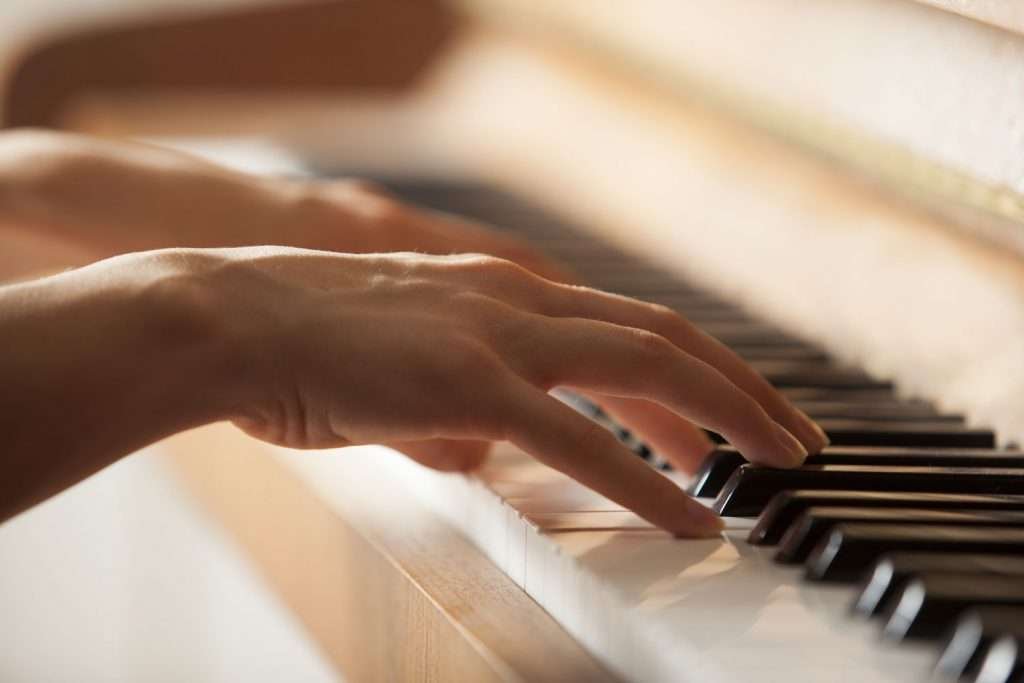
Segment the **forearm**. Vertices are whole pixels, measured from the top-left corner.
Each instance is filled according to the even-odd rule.
[[[135,450],[178,431],[229,416],[232,402],[226,388],[232,385],[232,370],[212,311],[178,275],[174,258],[150,254],[122,257],[54,277],[0,289],[0,337],[4,339],[0,356],[0,429],[5,445],[0,451],[0,521],[57,492]]]
[[[383,249],[376,230],[354,210],[349,210],[339,193],[323,197],[312,184],[278,178],[267,178],[235,172],[178,152],[147,145],[41,131],[25,130],[0,134],[0,230],[30,230],[78,245],[95,259],[123,253],[173,247],[225,247],[258,244],[302,244],[313,248],[318,234],[330,235],[330,248],[342,251],[370,251]]]

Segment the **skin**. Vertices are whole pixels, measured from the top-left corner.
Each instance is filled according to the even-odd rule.
[[[30,231],[75,244],[90,264],[53,276],[0,287],[0,326],[6,346],[0,357],[0,429],[7,440],[0,456],[0,519],[10,517],[147,444],[190,427],[228,419],[256,438],[298,449],[385,442],[425,465],[444,470],[468,470],[480,464],[491,442],[505,440],[678,536],[713,536],[721,521],[624,448],[607,432],[547,395],[554,386],[574,388],[593,397],[683,470],[692,470],[712,446],[695,424],[721,433],[753,462],[792,467],[828,443],[822,432],[734,354],[669,309],[580,286],[569,272],[523,244],[468,221],[411,207],[364,183],[269,179],[243,175],[158,148],[25,130],[0,136],[0,231]]]

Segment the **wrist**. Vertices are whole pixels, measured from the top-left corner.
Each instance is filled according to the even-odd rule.
[[[244,398],[251,389],[254,361],[245,335],[247,313],[236,309],[220,274],[229,259],[216,250],[194,249],[169,249],[135,254],[117,258],[131,263],[126,268],[134,281],[124,287],[123,299],[126,310],[139,321],[140,342],[149,347],[170,396],[177,397],[181,421],[188,422],[182,428],[233,418],[244,412]]]
[[[52,277],[0,288],[0,327],[4,336],[4,353],[0,355],[0,374],[6,383],[0,401],[5,443],[0,465],[17,476],[0,476],[0,520],[138,449],[177,432],[231,416],[238,395],[225,336],[201,287],[192,287],[186,270],[162,254],[144,253],[111,259]]]
[[[55,366],[52,381],[116,387],[116,394],[108,397],[114,404],[123,397],[134,402],[132,408],[142,409],[160,436],[233,416],[241,393],[243,370],[233,352],[232,326],[226,321],[224,298],[209,281],[209,275],[224,259],[213,250],[170,249],[122,255],[23,286],[34,310],[26,311],[27,334],[44,334],[47,320],[58,321],[59,344],[68,348]]]

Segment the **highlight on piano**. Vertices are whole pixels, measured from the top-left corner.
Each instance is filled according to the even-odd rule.
[[[0,465],[0,607],[19,625],[0,661],[4,680],[488,680],[787,681],[1024,680],[1024,330],[1024,104],[1012,85],[1024,62],[1024,18],[1000,2],[844,0],[810,7],[786,0],[668,3],[462,1],[455,4],[318,0],[117,15],[111,20],[46,19],[7,69],[0,136],[0,253],[4,452]]]

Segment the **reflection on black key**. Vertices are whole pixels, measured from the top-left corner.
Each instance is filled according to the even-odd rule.
[[[1012,634],[1018,638],[1024,636],[1024,608],[1014,607],[993,607],[989,606],[970,609],[962,613],[949,633],[938,660],[935,669],[937,675],[952,680],[975,675],[979,670],[983,657],[991,643],[1003,635]]]
[[[1016,529],[958,526],[857,524],[839,524],[819,543],[809,556],[805,565],[805,576],[812,580],[849,582],[859,580],[882,554],[899,551],[943,552],[969,554],[1005,554],[1019,556],[1024,554],[1024,529]]]
[[[1024,641],[1019,635],[1011,634],[1005,634],[993,642],[988,649],[980,665],[978,674],[973,683],[1021,683],[1024,679]]]
[[[825,534],[838,524],[846,522],[861,522],[875,524],[922,524],[1024,528],[1024,511],[989,510],[981,511],[930,510],[924,509],[814,507],[807,510],[797,519],[783,537],[774,558],[777,563],[794,564],[803,562]]]
[[[913,575],[923,573],[962,573],[1008,575],[1024,575],[1024,558],[1010,555],[967,555],[956,553],[897,552],[886,554],[878,558],[871,570],[866,574],[860,590],[851,607],[851,611],[862,616],[876,616],[886,610],[890,599]]]
[[[919,448],[889,448],[829,446],[820,453],[807,457],[805,465],[869,465],[902,466],[974,467],[1011,467],[1024,468],[1024,452],[1017,450]],[[739,452],[728,446],[721,446],[706,457],[695,475],[689,491],[693,495],[701,497],[712,497],[718,494],[734,471],[747,462]]]
[[[741,516],[753,516],[758,514],[775,494],[787,489],[869,490],[919,492],[1024,494],[1024,477],[1018,469],[1004,468],[890,467],[842,465],[810,465],[788,470],[783,470],[747,464],[738,469],[729,480],[716,500],[713,508],[722,515]]]
[[[816,506],[871,507],[937,509],[991,509],[1024,510],[1024,496],[981,494],[946,494],[858,491],[799,490],[781,492],[773,498],[765,508],[747,540],[755,545],[771,545],[778,543],[793,521],[808,508]]]
[[[936,638],[944,634],[963,611],[971,607],[982,606],[1024,606],[1024,577],[968,574],[924,574],[910,580],[893,600],[893,607],[883,628],[883,634],[887,639],[900,640],[907,638]]]
[[[726,446],[720,446],[710,453],[703,461],[694,476],[688,490],[690,494],[699,497],[715,497],[736,469],[748,462],[736,449]]]

